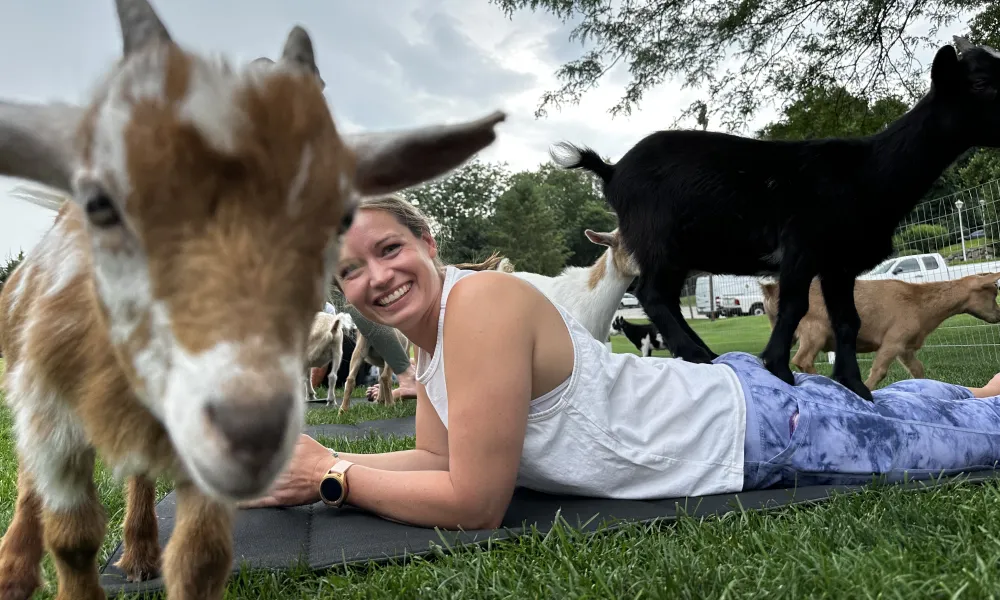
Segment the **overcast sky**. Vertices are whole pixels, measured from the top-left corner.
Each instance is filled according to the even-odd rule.
[[[696,99],[696,92],[668,83],[648,93],[640,108],[628,117],[612,117],[606,111],[618,101],[628,77],[622,68],[613,72],[577,106],[569,106],[536,120],[533,114],[542,93],[558,86],[553,74],[564,61],[579,57],[580,46],[567,40],[572,26],[543,13],[520,12],[511,20],[486,0],[392,0],[319,2],[315,0],[159,0],[155,6],[177,42],[197,50],[225,53],[235,61],[247,61],[262,55],[276,57],[292,24],[301,23],[313,37],[319,69],[327,84],[325,94],[343,131],[404,127],[477,117],[499,108],[508,111],[508,121],[499,126],[499,141],[480,155],[483,159],[507,161],[513,169],[530,169],[548,160],[548,145],[562,139],[589,145],[615,159],[648,132],[668,127],[682,109]],[[0,27],[0,53],[8,58],[0,62],[0,97],[19,100],[84,102],[97,77],[120,55],[121,42],[112,0],[12,0],[5,2]],[[27,252],[51,221],[52,212],[4,196],[18,181],[0,177],[0,259],[22,247]],[[760,113],[755,127],[775,118],[771,110]]]

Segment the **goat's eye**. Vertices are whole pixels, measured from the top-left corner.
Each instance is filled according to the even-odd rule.
[[[104,228],[115,226],[121,222],[120,216],[115,206],[107,194],[99,193],[89,199],[85,205],[85,210],[88,218],[95,227]]]

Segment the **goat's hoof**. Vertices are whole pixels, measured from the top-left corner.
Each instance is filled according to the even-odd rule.
[[[710,363],[717,357],[699,347],[697,347],[677,353],[681,358],[687,362],[698,364],[706,364]]]
[[[795,385],[795,381],[793,373],[787,364],[775,363],[768,363],[767,359],[765,359],[765,368],[773,375],[788,385],[793,386]]]
[[[871,391],[861,380],[845,376],[834,376],[834,379],[863,399],[870,402],[874,401],[873,395]]]
[[[157,545],[154,550],[149,550],[148,547],[138,550],[133,551],[127,548],[122,557],[115,565],[125,573],[126,579],[130,582],[141,582],[156,578],[160,573],[159,548]]]

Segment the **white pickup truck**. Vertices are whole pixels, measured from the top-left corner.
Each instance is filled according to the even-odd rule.
[[[859,276],[859,280],[897,279],[915,283],[953,280],[972,274],[992,272],[1000,272],[1000,261],[992,261],[948,266],[941,254],[937,253],[928,253],[896,257],[885,260],[872,270]]]

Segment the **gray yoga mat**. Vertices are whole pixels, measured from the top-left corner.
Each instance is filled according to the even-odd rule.
[[[315,571],[341,564],[398,561],[431,553],[434,546],[444,548],[515,537],[534,526],[542,533],[549,531],[558,515],[570,525],[591,533],[603,525],[607,531],[629,522],[672,521],[683,514],[699,517],[724,514],[736,510],[770,510],[792,505],[823,502],[833,493],[849,493],[862,490],[866,486],[837,486],[832,485],[754,491],[741,493],[651,501],[635,501],[549,495],[520,488],[516,490],[500,529],[454,532],[416,527],[390,522],[354,508],[330,509],[319,503],[310,506],[239,511],[234,528],[234,573],[243,565],[251,568],[284,570],[303,563]],[[120,546],[102,569],[101,582],[108,594],[163,590],[162,578],[130,584],[113,565],[120,557]],[[1000,476],[1000,470],[989,470],[899,485],[908,489],[925,489],[961,482],[982,482]],[[175,506],[172,492],[158,504],[160,544],[164,546],[173,527]]]

